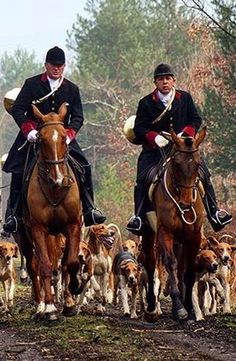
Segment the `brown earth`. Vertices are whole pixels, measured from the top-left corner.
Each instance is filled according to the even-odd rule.
[[[27,361],[53,360],[62,361],[86,361],[94,360],[113,361],[153,361],[157,360],[188,361],[218,360],[227,361],[236,360],[236,308],[232,315],[218,315],[209,317],[204,321],[179,324],[172,320],[170,310],[170,301],[162,300],[163,313],[155,324],[150,324],[144,321],[141,316],[138,320],[132,320],[122,317],[122,311],[112,306],[108,307],[105,315],[96,315],[93,305],[87,306],[84,313],[72,318],[62,318],[54,324],[36,321],[32,318],[34,313],[34,308],[30,300],[30,287],[18,286],[14,307],[10,315],[1,315],[0,324],[0,338],[1,342],[0,353],[0,361],[16,360]]]

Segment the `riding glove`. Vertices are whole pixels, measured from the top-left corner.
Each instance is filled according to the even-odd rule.
[[[72,139],[68,136],[66,138],[66,144],[69,145]]]
[[[75,130],[71,128],[67,128],[66,131],[67,136],[66,139],[66,143],[67,145],[70,144],[71,141],[75,138],[76,134]]]
[[[36,142],[37,138],[38,131],[35,129],[34,129],[30,131],[27,136],[27,140],[32,143]]]
[[[158,134],[155,138],[154,140],[157,146],[161,148],[165,146],[169,143],[169,141],[161,135]]]

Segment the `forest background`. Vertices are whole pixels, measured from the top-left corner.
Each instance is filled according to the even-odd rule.
[[[67,67],[66,76],[80,87],[85,119],[84,125],[77,136],[78,141],[92,165],[96,204],[107,214],[108,222],[116,222],[123,230],[133,211],[133,191],[136,175],[136,164],[140,146],[133,145],[127,141],[123,133],[124,122],[130,115],[135,114],[139,99],[154,90],[153,73],[155,66],[161,62],[170,63],[176,72],[177,87],[191,92],[208,129],[208,135],[202,149],[208,161],[220,206],[226,207],[234,213],[236,201],[236,90],[236,6],[234,0],[210,0],[207,9],[202,1],[150,0],[88,0],[86,6],[88,14],[86,18],[78,15],[67,35],[67,47],[73,54],[73,60]],[[17,48],[12,56],[6,51],[0,58],[0,96],[3,101],[6,91],[16,87],[21,87],[25,79],[43,71],[42,65],[37,61],[34,52],[30,53],[23,48]],[[1,101],[0,108],[0,155],[7,153],[15,138],[18,131],[13,119],[6,112]],[[9,187],[3,188],[2,207],[4,211]],[[10,182],[9,176],[3,175],[3,186]]]

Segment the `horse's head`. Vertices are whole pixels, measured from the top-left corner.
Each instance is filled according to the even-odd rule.
[[[39,141],[40,147],[39,158],[41,162],[46,164],[47,172],[50,173],[50,180],[56,185],[62,185],[64,180],[63,169],[65,165],[67,157],[68,148],[66,142],[66,131],[64,127],[64,119],[67,112],[67,107],[65,102],[60,107],[58,113],[52,112],[45,115],[40,112],[38,108],[34,105],[32,105],[35,117],[41,121],[41,125],[39,129]]]
[[[178,137],[175,132],[171,130],[169,139],[171,139],[173,143],[173,152],[172,163],[175,176],[176,180],[181,180],[184,178],[187,186],[187,182],[192,182],[193,178],[197,176],[200,163],[200,154],[199,147],[206,135],[206,127],[203,127],[199,133],[197,133],[196,137]]]
[[[175,189],[179,194],[180,199],[180,203],[184,206],[188,206],[193,203],[196,196],[196,191],[198,180],[199,167],[201,162],[199,146],[204,139],[206,135],[206,127],[204,127],[196,136],[195,138],[191,137],[178,137],[175,132],[171,130],[170,134],[164,134],[168,139],[173,142],[173,147],[171,160],[169,164],[170,168],[170,178]]]

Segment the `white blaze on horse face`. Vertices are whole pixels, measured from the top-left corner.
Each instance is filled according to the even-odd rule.
[[[56,130],[54,130],[52,136],[52,140],[54,144],[55,161],[58,161],[57,147],[57,143],[59,138],[58,131]],[[56,174],[56,178],[55,182],[59,185],[61,185],[64,178],[64,177],[59,168],[59,165],[57,164],[55,164]]]

